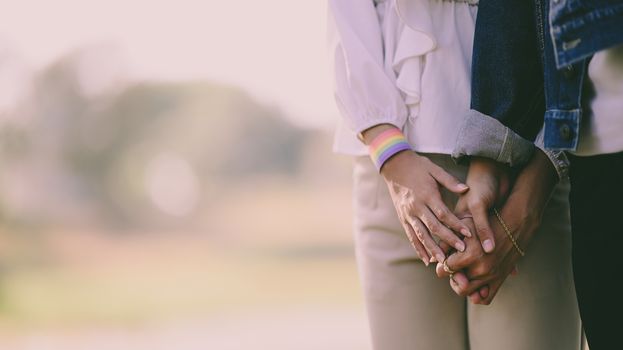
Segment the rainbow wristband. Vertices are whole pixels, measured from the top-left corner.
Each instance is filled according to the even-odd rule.
[[[383,132],[373,139],[369,146],[369,153],[378,170],[380,171],[385,162],[398,153],[405,150],[411,150],[411,147],[402,132],[398,129],[393,128]]]

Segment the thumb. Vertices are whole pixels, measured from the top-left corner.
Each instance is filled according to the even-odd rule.
[[[495,245],[495,241],[493,231],[489,223],[489,217],[487,208],[483,205],[479,205],[472,208],[472,213],[476,230],[477,235],[485,252],[490,254],[494,249]]]

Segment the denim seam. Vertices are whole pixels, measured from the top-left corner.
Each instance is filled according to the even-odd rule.
[[[553,164],[556,171],[560,180],[566,179],[568,176],[568,172],[569,162],[564,151],[555,151],[544,149],[543,151]]]
[[[510,163],[510,159],[509,155],[512,148],[512,138],[509,137],[509,132],[508,127],[505,131],[504,139],[499,152],[497,159],[498,162],[506,163]],[[509,158],[507,159],[504,158]]]

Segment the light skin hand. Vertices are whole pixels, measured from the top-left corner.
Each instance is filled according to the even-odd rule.
[[[467,226],[462,223],[443,202],[440,191],[440,185],[451,191],[458,194],[466,192],[469,188],[427,158],[410,151],[402,151],[391,158],[382,166],[381,173],[388,187],[399,218],[412,245],[427,266],[433,260],[441,261],[445,260],[445,255],[433,238],[436,237],[454,247],[459,251],[463,251],[465,247],[461,238],[453,232],[459,232],[463,235],[470,236],[471,234]],[[364,131],[363,135],[364,143],[369,144],[378,135],[389,128],[396,128],[390,125],[382,124]]]
[[[542,215],[551,194],[558,180],[555,170],[546,155],[539,150],[535,154],[529,164],[521,171],[509,196],[500,213],[520,247],[525,251],[540,224]],[[494,252],[483,256],[464,269],[464,274],[456,274],[450,284],[453,289],[457,294],[470,297],[471,302],[489,305],[508,275],[513,272],[518,260],[521,256],[515,248],[495,216],[490,216],[489,220],[495,237],[498,243]],[[447,266],[454,270],[460,270],[471,257],[462,257],[463,253],[458,252],[448,257]],[[488,292],[486,296],[481,295],[484,286],[488,286]]]

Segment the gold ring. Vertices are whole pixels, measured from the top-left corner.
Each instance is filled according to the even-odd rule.
[[[450,269],[448,265],[447,264],[447,260],[449,259],[447,259],[443,261],[443,268],[445,272],[451,275],[452,275],[456,272],[454,270]]]

